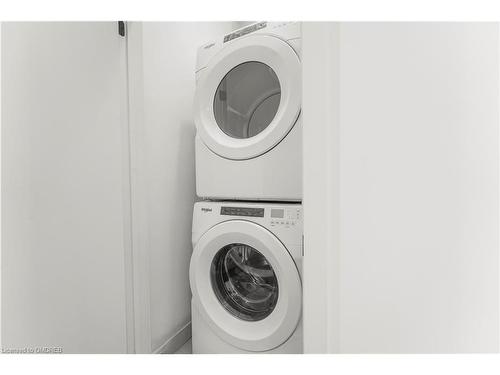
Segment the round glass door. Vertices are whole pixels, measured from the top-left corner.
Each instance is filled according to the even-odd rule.
[[[268,260],[258,251],[248,245],[238,243],[226,246],[217,252],[211,266],[211,281],[213,290],[222,306],[234,316],[245,321],[259,321],[269,316],[277,304],[279,291],[277,278]]]
[[[284,343],[293,333],[300,319],[302,307],[302,285],[298,268],[293,258],[284,245],[272,232],[257,224],[242,220],[229,220],[213,226],[199,238],[193,250],[190,265],[189,276],[192,295],[192,305],[200,314],[213,332],[226,342],[236,347],[256,352],[270,350]]]
[[[225,134],[233,138],[240,139],[250,138],[260,133],[267,128],[274,118],[279,108],[281,97],[281,89],[279,80],[272,68],[262,62],[250,61],[238,65],[228,72],[221,81],[216,91],[213,106],[216,123]]]
[[[260,156],[275,147],[291,130],[299,117],[301,108],[301,66],[299,57],[293,48],[286,42],[274,36],[256,34],[234,40],[223,48],[210,59],[207,66],[197,72],[197,82],[194,100],[194,119],[199,138],[214,153],[222,157],[233,160],[247,160]]]

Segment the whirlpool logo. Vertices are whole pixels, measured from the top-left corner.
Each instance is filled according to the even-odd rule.
[[[202,207],[201,210],[203,212],[212,212],[212,208],[210,208]]]

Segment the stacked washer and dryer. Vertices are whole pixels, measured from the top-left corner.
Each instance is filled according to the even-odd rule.
[[[192,239],[194,248],[190,266],[190,282],[192,293],[192,353],[302,353],[302,268],[303,246],[302,211],[302,148],[301,99],[301,23],[259,22],[235,31],[198,49],[194,111],[196,127],[196,194],[204,200],[194,205]]]

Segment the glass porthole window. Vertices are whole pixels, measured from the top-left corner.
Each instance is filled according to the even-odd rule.
[[[213,260],[211,267],[211,281],[214,292],[222,306],[234,316],[245,321],[259,321],[269,316],[277,304],[279,292],[278,281],[272,267],[268,261],[259,251],[248,245],[235,243],[228,245],[218,251]]]
[[[281,87],[276,73],[266,64],[250,60],[235,67],[226,74],[220,83],[215,94],[213,107],[216,123],[224,133],[231,137],[239,139],[250,138],[260,133],[270,125],[278,110],[281,97]]]

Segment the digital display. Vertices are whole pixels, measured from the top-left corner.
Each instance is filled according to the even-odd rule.
[[[271,209],[271,218],[284,218],[284,209]]]
[[[251,25],[240,30],[234,32],[225,36],[224,39],[224,43],[237,38],[245,35],[263,28],[267,26],[267,22],[260,22]]]
[[[221,208],[221,215],[239,216],[258,217],[264,217],[264,208],[242,207],[230,207],[224,206],[222,207]]]

